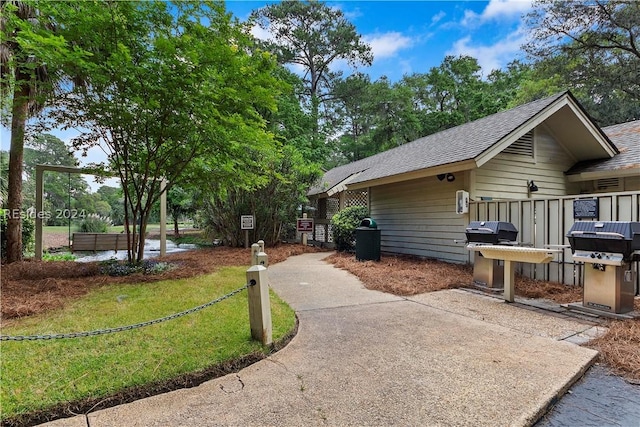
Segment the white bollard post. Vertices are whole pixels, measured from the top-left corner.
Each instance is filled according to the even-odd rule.
[[[255,243],[251,245],[251,265],[257,265],[259,264],[257,256],[260,251],[260,247],[259,244]]]
[[[261,265],[254,265],[247,270],[248,295],[249,317],[252,338],[256,339],[264,345],[268,345],[272,344],[272,324],[267,273],[267,268]]]

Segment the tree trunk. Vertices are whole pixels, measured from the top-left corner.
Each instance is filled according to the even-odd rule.
[[[22,260],[22,237],[21,228],[22,188],[23,160],[25,127],[27,116],[30,90],[28,83],[16,84],[12,107],[11,137],[8,182],[8,190],[7,205],[8,211],[6,237],[7,241],[6,254],[7,264]],[[24,76],[18,76],[15,82],[24,82]]]
[[[175,237],[179,237],[179,230],[178,217],[176,216],[173,217],[174,229],[174,235]]]

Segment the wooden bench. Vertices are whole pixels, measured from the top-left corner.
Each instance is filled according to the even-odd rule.
[[[128,249],[127,234],[123,233],[90,233],[79,232],[73,233],[71,249],[72,252],[77,251],[106,251],[113,250],[115,251]]]

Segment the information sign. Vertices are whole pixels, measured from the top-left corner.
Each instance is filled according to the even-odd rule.
[[[252,215],[241,215],[241,229],[244,230],[250,230],[254,229],[254,216]]]
[[[302,232],[312,232],[314,229],[314,219],[310,218],[298,218],[297,221],[297,231]]]

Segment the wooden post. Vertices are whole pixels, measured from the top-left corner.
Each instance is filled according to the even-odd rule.
[[[249,246],[249,230],[247,229],[244,230],[245,234],[244,236],[245,240],[245,248],[248,248]]]
[[[302,231],[301,242],[303,246],[307,246],[307,233]],[[303,213],[303,219],[306,219],[307,217],[307,213]]]
[[[254,265],[247,270],[248,295],[249,317],[252,338],[258,340],[264,345],[270,345],[272,342],[272,326],[267,273],[267,268],[261,265]]]
[[[161,180],[160,189],[161,193],[160,198],[160,256],[166,256],[166,227],[167,205],[167,200],[166,181],[164,178]]]
[[[258,259],[258,255],[260,252],[260,247],[258,243],[255,243],[251,245],[251,264],[252,266],[257,265],[259,264]]]
[[[504,298],[506,302],[514,302],[515,288],[514,268],[513,261],[505,260],[504,263]]]
[[[35,230],[35,259],[41,262],[43,255],[43,199],[44,195],[43,184],[43,176],[44,170],[41,165],[36,165],[36,207]]]
[[[259,240],[257,243],[259,247],[259,250],[256,255],[256,264],[254,265],[263,265],[264,267],[268,267],[268,257],[265,251],[265,245],[263,240]]]

